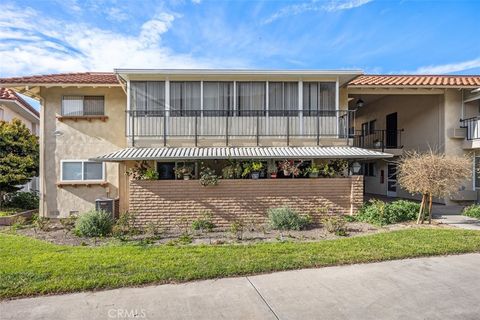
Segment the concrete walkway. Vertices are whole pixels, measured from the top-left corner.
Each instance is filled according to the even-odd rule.
[[[74,319],[137,319],[420,319],[480,319],[480,253],[467,255],[412,259],[377,263],[282,272],[256,276],[203,281],[174,285],[167,285],[132,288],[15,300],[0,303],[0,319],[60,319],[65,320]]]
[[[438,222],[459,228],[463,229],[474,230],[480,230],[480,220],[461,215],[453,215],[447,214],[445,215],[434,215],[433,218]]]

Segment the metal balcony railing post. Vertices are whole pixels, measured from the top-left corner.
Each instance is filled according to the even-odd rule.
[[[226,146],[230,145],[229,144],[229,136],[228,132],[229,120],[229,111],[227,111],[226,116],[225,134],[225,138]]]
[[[167,111],[164,111],[163,118],[163,145],[166,146],[167,144],[167,136],[166,138],[167,132],[166,126],[167,122],[166,120],[167,118]]]
[[[383,153],[385,149],[385,145],[386,135],[387,131],[386,130],[382,130],[382,151]]]
[[[287,146],[291,145],[290,144],[290,117],[287,113]]]
[[[135,147],[135,111],[133,111],[132,122],[132,130],[131,134],[132,138],[132,147]]]
[[[197,129],[198,125],[197,126],[198,122],[198,115],[195,111],[194,126],[195,143],[195,147],[199,146],[198,145],[198,133]]]
[[[259,146],[259,113],[257,113],[256,120],[256,146]]]
[[[317,147],[320,143],[320,123],[319,110],[317,110],[316,113],[316,121],[317,137]]]

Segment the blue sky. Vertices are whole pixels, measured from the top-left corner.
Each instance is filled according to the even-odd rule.
[[[354,69],[361,69],[368,73],[446,73],[471,74],[480,73],[480,26],[479,22],[480,1],[385,1],[375,0],[303,1],[214,1],[202,0],[140,1],[100,0],[15,1],[3,0],[1,5],[0,30],[0,77],[8,76],[77,71],[111,71],[114,67],[162,68]]]

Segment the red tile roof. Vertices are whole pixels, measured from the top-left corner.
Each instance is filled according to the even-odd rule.
[[[119,83],[117,78],[114,73],[104,72],[84,72],[82,73],[68,73],[60,74],[40,75],[20,77],[0,78],[0,83],[17,84],[48,84],[52,83],[67,84],[112,84],[118,85]]]
[[[349,82],[348,86],[378,86],[393,87],[397,86],[404,87],[416,87],[420,86],[427,87],[480,87],[480,75],[362,75]]]
[[[14,91],[10,89],[6,88],[0,88],[0,100],[10,100],[19,102],[19,103],[27,109],[38,117],[40,117],[39,112],[34,108],[19,95]]]

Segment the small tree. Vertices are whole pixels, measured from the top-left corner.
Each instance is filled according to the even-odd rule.
[[[472,171],[472,161],[470,157],[466,156],[448,156],[444,154],[438,154],[431,150],[427,153],[409,152],[397,162],[398,176],[398,184],[407,191],[413,194],[422,194],[422,199],[417,221],[417,224],[424,223],[426,206],[428,200],[429,223],[431,223],[432,215],[432,197],[438,197],[443,198],[451,195],[457,192],[461,184],[467,179],[471,177]]]
[[[39,146],[37,137],[31,133],[25,125],[19,119],[14,119],[10,122],[0,121],[0,207],[2,206],[2,202],[6,193],[17,191],[21,188],[20,186],[28,182],[32,177],[36,176],[38,172]]]

